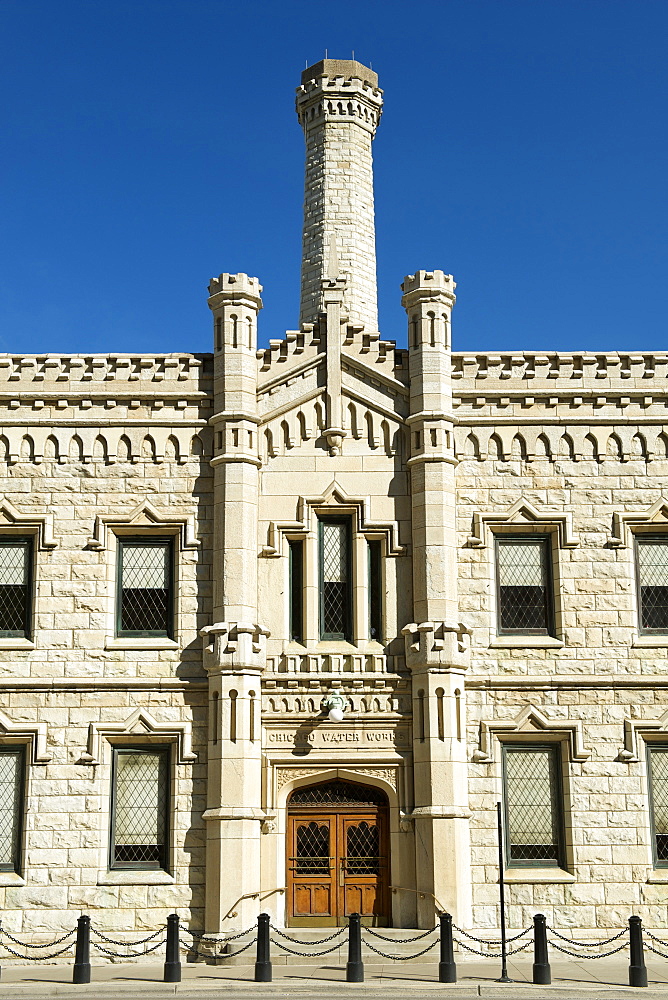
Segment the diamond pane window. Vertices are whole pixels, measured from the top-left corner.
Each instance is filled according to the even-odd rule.
[[[297,828],[296,858],[290,859],[295,861],[294,870],[298,875],[314,875],[324,877],[329,876],[331,866],[330,847],[330,825],[313,822],[301,825]]]
[[[31,580],[32,538],[0,537],[0,638],[30,638],[31,611],[30,586]]]
[[[648,747],[648,770],[650,778],[651,817],[654,848],[655,864],[659,867],[668,867],[668,747]]]
[[[563,862],[563,819],[561,805],[560,766],[557,747],[522,746],[518,747],[504,747],[504,789],[506,828],[505,833],[507,864],[528,867],[532,865],[557,866]]]
[[[119,574],[117,635],[121,637],[173,637],[172,539],[119,539]]]
[[[23,796],[24,748],[0,748],[0,871],[20,872],[20,861],[22,828]]]
[[[319,524],[320,558],[320,632],[322,639],[333,639],[350,640],[351,603],[350,568],[351,559],[350,544],[350,521],[339,521],[321,520]]]
[[[641,632],[651,634],[668,633],[668,537],[638,537],[636,541],[638,589],[639,594],[640,628]]]
[[[516,538],[496,538],[497,558],[498,610],[499,634],[553,634],[553,625],[549,536]]]
[[[169,748],[154,749],[115,749],[112,794],[112,834],[110,867],[114,868],[137,869],[167,869],[167,859],[169,803]]]

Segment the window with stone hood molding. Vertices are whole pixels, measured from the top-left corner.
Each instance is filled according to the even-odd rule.
[[[0,871],[20,873],[21,863],[21,849],[24,797],[25,751],[23,747],[0,747]]]
[[[123,638],[173,638],[174,602],[173,569],[173,538],[118,538],[118,582],[116,635]]]
[[[506,863],[509,867],[550,866],[564,867],[564,828],[560,746],[541,746],[524,744],[520,746],[503,746],[503,772],[505,823]]]
[[[351,640],[352,598],[351,519],[339,520],[321,518],[319,522],[320,608],[320,639],[325,640]]]
[[[648,782],[650,794],[650,814],[652,833],[654,863],[656,867],[668,867],[668,746],[649,746],[647,748],[648,776]]]
[[[170,747],[146,748],[115,748],[113,752],[112,783],[112,816],[110,869],[167,870],[169,833],[170,789],[169,771],[170,761]]]
[[[641,536],[635,538],[637,583],[639,609],[639,631],[643,634],[668,634],[668,535],[658,536]]]
[[[0,537],[0,638],[30,638],[31,632],[32,604],[32,579],[33,541],[32,537],[22,538],[9,535]]]
[[[496,561],[498,634],[503,635],[554,635],[554,617],[551,554],[551,535],[533,535],[529,536],[496,536]]]

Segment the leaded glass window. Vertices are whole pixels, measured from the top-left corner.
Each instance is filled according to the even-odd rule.
[[[168,831],[170,788],[169,790],[169,748],[163,747],[158,749],[120,748],[114,750],[112,797],[112,830],[110,866],[114,868],[135,869],[167,869]]]
[[[117,635],[121,637],[173,637],[173,600],[172,539],[141,538],[137,539],[119,539],[119,571]]]
[[[290,641],[303,642],[303,589],[304,585],[303,564],[303,554],[304,544],[302,540],[289,541],[289,586],[290,592],[289,621]]]
[[[20,865],[23,807],[23,778],[25,765],[24,749],[3,747],[0,750],[0,871],[20,873]]]
[[[321,519],[319,523],[320,575],[320,639],[351,640],[351,565],[350,522]]]
[[[651,817],[655,864],[660,867],[668,867],[668,747],[648,746],[648,764],[651,810]]]
[[[369,638],[378,642],[383,642],[383,631],[382,627],[383,609],[382,555],[382,542],[371,539],[368,543],[369,595]]]
[[[563,865],[563,819],[559,746],[504,746],[504,781],[506,858],[509,865],[526,866],[536,865],[553,866]]]
[[[638,590],[639,596],[640,630],[648,634],[668,633],[668,537],[637,537],[636,542]]]
[[[31,621],[31,582],[32,538],[0,537],[0,638],[29,638]]]
[[[497,559],[498,607],[499,634],[549,635],[553,633],[553,619],[550,550],[550,536],[527,536],[522,538],[502,537],[496,539]]]

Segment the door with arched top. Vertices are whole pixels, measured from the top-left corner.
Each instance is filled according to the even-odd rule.
[[[295,926],[344,925],[351,913],[360,913],[364,923],[375,926],[389,926],[389,869],[388,804],[385,795],[376,788],[339,779],[295,790],[288,803],[288,923]]]

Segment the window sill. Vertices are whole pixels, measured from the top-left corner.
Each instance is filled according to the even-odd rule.
[[[530,868],[517,868],[509,869],[504,872],[504,881],[509,884],[529,884],[533,883],[546,884],[554,883],[552,884],[574,883],[576,879],[575,875],[560,868]]]
[[[17,887],[26,885],[26,879],[15,872],[0,872],[0,887]]]
[[[644,635],[640,636],[635,636],[632,642],[632,647],[659,648],[668,648],[668,635],[658,635],[654,636],[650,635]]]
[[[646,881],[650,884],[668,884],[668,868],[662,868],[650,871]]]
[[[0,649],[20,649],[31,650],[35,649],[35,644],[33,641],[26,638],[0,638]]]
[[[491,640],[489,648],[563,648],[564,644],[563,640],[550,636],[529,636],[520,635],[516,636],[498,636]]]
[[[174,884],[175,880],[173,876],[162,870],[103,870],[98,872],[97,885],[157,885]]]
[[[159,638],[117,638],[107,637],[105,641],[105,650],[175,650],[180,648],[179,643],[175,640]]]

